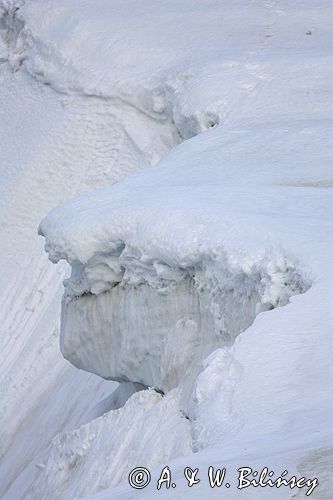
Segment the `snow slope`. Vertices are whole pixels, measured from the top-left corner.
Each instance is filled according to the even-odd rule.
[[[164,397],[152,390],[144,390],[133,395],[123,408],[109,412],[78,429],[56,437],[52,444],[48,461],[41,477],[27,494],[25,498],[73,498],[88,491],[95,492],[119,482],[123,477],[128,475],[128,467],[134,468],[138,460],[145,463],[149,467],[155,467],[162,461],[181,455],[188,455],[191,451],[190,422],[183,416],[179,418],[178,401],[179,395],[174,390]],[[150,447],[146,445],[153,439]],[[156,453],[151,453],[152,446]]]
[[[1,2],[0,113],[1,182],[0,186],[1,208],[0,282],[1,286],[1,378],[0,497],[21,472],[37,459],[39,453],[43,454],[51,439],[56,433],[77,426],[84,414],[114,389],[114,385],[75,370],[63,360],[59,350],[59,330],[61,283],[68,272],[66,266],[50,267],[44,254],[43,244],[36,231],[40,219],[52,206],[82,191],[114,182],[131,170],[144,167],[153,163],[179,139],[172,126],[163,119],[159,120],[146,115],[130,104],[119,104],[115,99],[105,100],[91,97],[86,99],[69,91],[60,94],[48,85],[44,85],[22,65],[15,63],[16,54],[29,48],[19,37],[24,21],[18,21],[15,8],[24,2]],[[33,466],[24,482],[30,480],[38,470]],[[36,27],[40,27],[41,10],[37,11]],[[36,7],[35,2],[28,2],[27,9]]]
[[[65,256],[73,266],[74,276],[69,280],[63,301],[62,348],[65,356],[79,366],[114,379],[123,377],[167,390],[179,383],[183,391],[181,407],[192,423],[192,445],[194,452],[219,443],[222,458],[228,464],[234,456],[243,463],[242,453],[237,450],[246,448],[252,460],[264,457],[263,465],[275,461],[279,452],[295,469],[312,448],[325,450],[331,443],[331,432],[327,426],[332,410],[332,401],[328,394],[332,385],[332,370],[330,363],[332,320],[331,271],[332,217],[330,164],[331,160],[330,133],[325,120],[313,125],[297,122],[281,126],[280,122],[261,128],[256,136],[254,126],[233,138],[234,129],[218,128],[180,146],[154,169],[131,177],[110,188],[77,198],[53,210],[41,225],[52,260]],[[122,271],[119,283],[109,281],[110,291],[87,288],[104,264],[114,268],[115,262]],[[311,282],[311,289],[284,307],[262,313],[232,344],[232,340],[253,321],[256,313],[287,302],[289,296],[306,290]],[[217,150],[229,160],[226,175],[215,155]],[[262,294],[249,318],[244,311],[259,294],[256,283]],[[219,346],[223,349],[205,361],[197,378],[201,359]],[[201,298],[199,309],[197,297],[188,284],[189,272]],[[305,159],[300,144],[306,146],[309,135],[313,138]],[[314,164],[316,169],[310,179],[310,166]],[[114,241],[121,250],[116,258]],[[214,319],[206,320],[207,309]],[[166,185],[167,171],[172,181]],[[240,320],[249,322],[238,327]],[[208,177],[206,164],[211,165]],[[274,169],[269,168],[274,157]],[[89,268],[88,279],[83,274]]]
[[[188,0],[163,2],[46,0],[1,1],[1,94],[1,155],[3,159],[1,225],[6,232],[0,255],[4,318],[9,323],[4,333],[2,399],[7,418],[1,420],[5,434],[0,474],[6,498],[69,498],[90,495],[124,481],[124,485],[101,494],[101,498],[129,498],[134,494],[125,479],[133,466],[169,464],[176,476],[177,489],[158,493],[183,498],[221,495],[203,482],[189,490],[181,477],[185,464],[207,469],[208,465],[227,465],[233,475],[242,463],[318,474],[320,485],[311,497],[329,498],[328,460],[333,438],[327,424],[332,414],[331,323],[332,238],[331,100],[330,91],[331,2],[280,1],[226,2]],[[162,398],[151,391],[135,394],[117,414],[106,404],[106,415],[72,431],[80,422],[99,415],[90,408],[112,389],[64,364],[57,351],[57,325],[60,285],[66,267],[48,265],[42,256],[40,239],[33,235],[41,217],[54,205],[82,191],[111,184],[128,173],[156,163],[164,155],[160,164],[101,190],[85,194],[54,209],[40,225],[51,260],[67,259],[73,268],[63,299],[62,350],[79,367],[119,380],[130,380],[166,390],[179,387]],[[248,498],[288,498],[286,490],[249,489],[238,493],[233,482],[227,498],[248,494]],[[142,427],[145,450],[142,455],[126,422],[133,422],[132,432]],[[140,414],[138,401],[154,401],[147,426],[145,410]],[[168,447],[170,430],[185,441]],[[157,495],[154,484],[140,493],[146,498]],[[126,444],[120,460],[114,455],[121,439]],[[115,344],[115,331],[123,335],[120,347]],[[68,428],[69,432],[56,437],[48,449],[52,436]],[[13,400],[25,409],[18,416]],[[193,457],[172,459],[196,451]],[[160,424],[167,427],[156,439]],[[42,390],[34,390],[43,379]]]

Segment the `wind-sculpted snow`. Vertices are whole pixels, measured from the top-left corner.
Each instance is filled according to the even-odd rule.
[[[306,291],[311,282],[294,257],[295,248],[287,238],[283,243],[285,250],[271,239],[271,205],[283,201],[283,206],[277,215],[275,224],[281,224],[295,200],[275,185],[277,181],[286,182],[300,176],[305,179],[311,174],[311,158],[300,161],[296,148],[297,142],[303,141],[303,127],[297,126],[288,135],[275,124],[265,130],[250,130],[237,135],[237,142],[224,138],[226,130],[218,129],[180,146],[153,169],[132,176],[110,187],[87,194],[57,207],[42,222],[39,230],[46,238],[46,249],[52,262],[65,258],[72,266],[72,276],[66,281],[62,312],[61,345],[63,355],[76,366],[113,380],[137,382],[164,390],[177,386],[188,372],[193,371],[203,358],[219,347],[232,344],[236,336],[250,326],[258,313],[287,303],[292,295]],[[295,151],[293,170],[285,168],[285,150],[273,151],[265,145],[272,143],[273,137]],[[220,166],[219,155],[221,146],[228,166],[226,171]],[[280,167],[278,171],[269,169],[273,154]],[[325,177],[328,167],[325,159],[321,165],[321,176]],[[325,156],[325,142],[320,142],[320,155]]]
[[[77,367],[97,374],[107,379],[138,382],[165,391],[177,386],[191,371],[196,369],[200,361],[218,347],[226,345],[230,346],[237,335],[248,327],[258,313],[287,303],[291,295],[305,291],[308,285],[294,265],[290,264],[280,256],[280,261],[270,260],[266,255],[263,261],[232,265],[225,257],[206,264],[202,262],[189,268],[172,269],[165,264],[155,262],[154,269],[161,272],[156,274],[154,285],[148,284],[140,268],[140,281],[134,273],[133,285],[124,261],[122,270],[126,276],[124,280],[112,285],[112,289],[96,294],[86,291],[81,296],[69,297],[66,292],[62,307],[61,348],[63,355]],[[99,275],[104,266],[100,262],[95,272]],[[73,293],[70,279],[65,287]],[[152,279],[152,270],[147,275]],[[134,269],[134,260],[130,266]]]
[[[333,438],[323,422],[329,422],[332,330],[332,182],[330,67],[331,2],[268,2],[177,0],[162,2],[127,0],[0,0],[0,108],[2,225],[6,231],[0,247],[1,283],[5,333],[1,333],[3,370],[1,420],[5,435],[2,441],[1,492],[8,498],[68,498],[93,494],[125,479],[132,466],[158,467],[167,459],[178,487],[170,494],[183,500],[221,497],[220,491],[201,484],[185,489],[183,471],[190,461],[206,475],[208,465],[238,467],[250,458],[283,468],[303,463],[331,444]],[[48,268],[34,230],[42,216],[59,203],[39,225],[51,261],[66,260],[71,267],[62,302],[61,350],[74,365],[116,380],[132,381],[110,396],[100,383],[63,363],[57,352],[59,285],[69,266]],[[103,494],[103,498],[129,498],[134,493],[124,484]],[[157,497],[154,482],[142,492],[144,499]],[[248,498],[268,498],[267,490],[248,491]],[[164,390],[165,396],[149,389],[127,397],[148,385]]]
[[[91,413],[91,407],[113,390],[114,385],[105,383],[101,379],[76,370],[64,361],[59,350],[59,330],[61,283],[66,275],[66,266],[49,267],[43,253],[42,242],[35,232],[42,213],[46,213],[54,205],[82,191],[115,182],[133,170],[146,167],[157,162],[159,157],[180,141],[175,126],[162,114],[150,115],[114,95],[112,99],[78,95],[68,87],[64,74],[62,93],[55,91],[56,85],[46,84],[38,75],[28,71],[25,62],[32,61],[42,21],[37,10],[37,19],[30,24],[25,14],[34,5],[30,2],[24,7],[21,1],[2,1],[0,5],[0,84],[1,214],[0,281],[1,285],[0,386],[1,400],[0,417],[1,427],[0,450],[0,497],[22,473],[25,488],[39,472],[35,465],[38,456],[45,454],[50,440],[56,433],[77,425],[86,412]],[[8,498],[17,498],[18,492],[9,491]],[[46,63],[53,61],[50,49]],[[19,488],[20,494],[23,490],[22,481]],[[62,71],[58,66],[57,75]]]

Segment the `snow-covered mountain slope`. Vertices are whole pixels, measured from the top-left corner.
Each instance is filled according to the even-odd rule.
[[[332,206],[330,52],[332,22],[330,2],[282,1],[236,2],[187,0],[162,2],[125,0],[0,0],[1,157],[1,226],[4,233],[0,250],[3,331],[1,335],[1,494],[6,498],[68,498],[91,495],[125,480],[124,484],[100,494],[100,498],[131,498],[133,491],[125,479],[134,466],[156,467],[151,485],[140,493],[144,499],[157,496],[155,479],[165,462],[172,468],[177,488],[158,492],[180,498],[215,498],[222,493],[204,481],[189,490],[183,476],[184,465],[198,466],[205,476],[208,465],[227,466],[233,483],[225,498],[284,498],[305,493],[282,489],[250,488],[238,492],[235,486],[236,469],[244,464],[319,476],[320,484],[311,498],[329,498],[328,462],[333,439],[327,424],[332,412],[332,372],[329,355],[332,344]],[[63,298],[61,349],[75,365],[111,379],[144,383],[166,391],[164,398],[150,390],[129,396],[142,386],[130,386],[123,397],[104,398],[114,386],[67,365],[58,353],[58,326],[61,284],[69,267],[62,263],[53,266],[46,261],[35,228],[49,209],[73,195],[107,185],[56,207],[39,226],[52,262],[65,258],[73,268]],[[133,171],[155,164],[163,157],[158,165],[109,186]]]
[[[221,456],[229,463],[234,456],[243,462],[241,449],[246,448],[251,457],[275,464],[279,452],[295,468],[313,448],[325,448],[331,444],[331,433],[325,424],[330,418],[333,403],[327,393],[333,384],[330,362],[332,316],[330,284],[332,235],[330,227],[332,217],[330,163],[330,134],[325,120],[314,124],[288,120],[282,129],[280,122],[239,132],[235,141],[235,128],[220,127],[180,146],[154,169],[131,177],[112,187],[82,196],[53,210],[40,226],[47,239],[47,248],[53,260],[66,256],[74,268],[63,299],[62,342],[64,354],[77,365],[111,378],[138,381],[167,390],[179,383],[182,388],[181,408],[191,421],[192,445],[194,452],[219,443]],[[223,349],[200,365],[200,360],[219,346]],[[217,150],[228,159],[226,175]],[[309,291],[297,297],[290,297],[310,287]],[[256,314],[266,309],[249,328]],[[308,153],[304,159],[301,143]],[[311,165],[316,165],[311,181]],[[279,303],[286,306],[271,311]],[[101,286],[100,275],[106,278]],[[293,448],[300,450],[292,456]]]
[[[1,2],[0,43],[0,83],[1,213],[0,277],[1,291],[0,381],[1,403],[0,414],[1,428],[0,451],[0,497],[12,482],[45,448],[56,433],[77,426],[84,414],[114,389],[114,385],[74,369],[62,359],[59,349],[59,330],[61,283],[68,271],[64,265],[53,267],[49,265],[43,251],[43,242],[37,234],[37,227],[42,216],[53,206],[79,192],[114,182],[131,171],[151,164],[179,141],[175,128],[164,116],[149,116],[131,104],[115,99],[85,98],[70,91],[61,93],[37,80],[37,75],[29,73],[24,63],[15,64],[17,53],[23,54],[30,47],[19,36],[27,21],[18,19],[21,9],[15,9],[24,2]],[[42,13],[41,8],[34,11],[37,17],[32,27],[41,28]],[[27,2],[25,13],[36,8],[36,2]],[[33,465],[26,481],[38,471]]]

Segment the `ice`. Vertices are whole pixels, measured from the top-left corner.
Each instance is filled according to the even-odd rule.
[[[266,258],[267,262],[247,263],[247,268],[231,265],[226,261],[210,263],[206,270],[202,262],[188,269],[183,268],[176,282],[173,275],[168,274],[162,278],[158,271],[159,285],[151,286],[140,273],[141,282],[133,285],[128,274],[126,279],[117,283],[109,290],[97,295],[88,291],[70,298],[65,291],[62,309],[61,348],[64,357],[78,367],[112,380],[138,382],[147,386],[152,386],[164,391],[172,389],[180,383],[190,369],[219,346],[232,344],[236,336],[250,325],[259,312],[286,304],[291,294],[305,292],[309,285],[292,265],[284,261],[274,264]],[[66,288],[72,289],[69,281]],[[264,268],[268,261],[270,268]]]

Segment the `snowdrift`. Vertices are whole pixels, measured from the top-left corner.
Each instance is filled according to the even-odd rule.
[[[64,255],[72,264],[72,276],[66,282],[62,308],[61,335],[61,347],[63,355],[76,366],[111,380],[136,382],[165,391],[175,388],[191,371],[196,370],[203,359],[218,347],[231,346],[237,335],[250,326],[257,314],[288,303],[290,296],[307,291],[310,281],[303,277],[298,267],[279,250],[256,247],[252,255],[234,248],[228,255],[221,244],[227,233],[224,219],[216,214],[214,222],[201,216],[200,227],[209,229],[212,238],[216,239],[216,245],[209,249],[208,235],[187,242],[188,248],[183,248],[183,241],[173,234],[173,227],[179,229],[178,221],[172,220],[178,192],[168,192],[171,202],[164,204],[168,219],[161,217],[157,226],[159,230],[169,234],[169,238],[155,239],[155,246],[148,246],[152,239],[149,231],[154,225],[147,228],[145,249],[133,248],[134,237],[144,238],[146,210],[133,216],[126,204],[123,208],[128,214],[128,219],[121,212],[121,202],[114,198],[113,188],[82,198],[83,212],[78,199],[53,212],[41,225],[39,232],[47,236],[47,249],[52,260]],[[94,242],[89,253],[84,256],[85,263],[71,260],[76,248],[80,251],[90,240]],[[185,229],[190,237],[199,231],[194,223]],[[230,228],[236,241],[239,229]],[[68,247],[60,246],[68,234]],[[187,206],[183,213],[194,211],[195,207]],[[72,242],[69,231],[74,231],[75,237]],[[92,221],[90,234],[87,219]],[[101,216],[101,206],[105,211],[105,216]],[[246,230],[246,238],[250,238],[250,232]],[[59,227],[54,221],[59,216]]]
[[[6,431],[1,468],[5,498],[67,499],[96,494],[101,498],[129,498],[133,493],[125,479],[132,467],[170,465],[178,488],[171,491],[174,498],[216,498],[222,494],[203,482],[190,490],[182,482],[184,466],[224,465],[235,470],[246,461],[259,467],[319,474],[320,485],[312,497],[329,498],[328,466],[333,435],[327,427],[333,405],[328,393],[332,383],[332,244],[332,117],[328,70],[332,61],[327,42],[331,34],[330,3],[322,0],[315,7],[307,2],[224,2],[192,0],[148,1],[4,0],[0,2],[0,66],[3,90],[4,151],[3,197],[5,209],[0,216],[7,233],[0,250],[1,280],[15,283],[5,302],[4,371],[2,417]],[[69,266],[49,266],[41,256],[40,241],[30,236],[45,213],[50,212],[38,226],[51,262],[66,261],[71,268],[62,299],[61,351],[77,367],[122,383],[117,396],[105,398],[105,388],[76,370],[66,372],[56,356],[59,285]],[[267,490],[246,491],[249,499],[268,498]],[[12,404],[13,395],[26,403],[20,417]],[[157,497],[154,482],[141,493],[145,499]],[[286,498],[283,489],[268,492],[271,498]],[[16,111],[16,101],[23,94],[21,114]],[[229,499],[238,498],[237,489],[229,488]],[[23,278],[14,276],[17,265]]]

